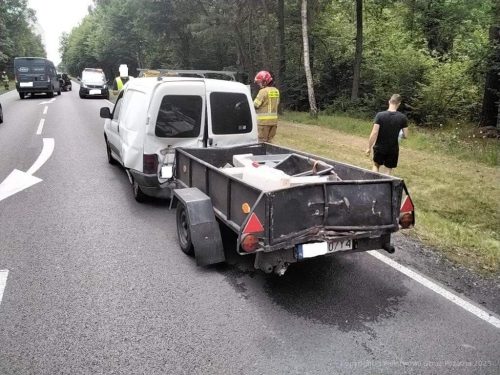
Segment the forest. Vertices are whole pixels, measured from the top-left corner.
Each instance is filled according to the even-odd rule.
[[[284,109],[328,114],[342,112],[355,115],[370,115],[386,106],[387,98],[393,93],[400,93],[405,100],[401,108],[417,126],[438,127],[452,120],[486,126],[497,126],[500,85],[500,2],[493,0],[139,0],[96,0],[82,22],[60,40],[62,69],[77,77],[84,67],[102,67],[110,78],[116,76],[119,64],[128,64],[131,76],[141,68],[237,70],[251,83],[254,74],[262,69],[271,71],[281,92]],[[30,29],[35,17],[26,5],[26,0],[3,0],[0,4],[0,69],[18,55],[43,55],[43,49],[38,36]],[[308,81],[305,66],[312,72]]]

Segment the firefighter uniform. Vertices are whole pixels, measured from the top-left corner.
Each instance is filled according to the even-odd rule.
[[[279,89],[271,86],[261,88],[254,101],[254,106],[256,110],[258,126],[258,132],[259,142],[271,142],[276,133],[278,121],[278,108],[280,97]]]

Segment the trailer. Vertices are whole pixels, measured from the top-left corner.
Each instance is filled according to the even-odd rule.
[[[232,233],[236,238],[236,247],[225,251],[233,251],[242,256],[255,255],[254,267],[268,273],[284,274],[290,264],[311,258],[340,252],[344,253],[383,249],[390,253],[395,252],[391,240],[391,234],[402,228],[414,226],[414,206],[402,179],[373,172],[354,166],[299,151],[264,143],[257,143],[243,146],[215,148],[176,148],[174,172],[176,187],[173,191],[171,205],[176,207],[177,231],[180,247],[186,254],[194,255],[198,265],[203,266],[226,261],[221,234]]]

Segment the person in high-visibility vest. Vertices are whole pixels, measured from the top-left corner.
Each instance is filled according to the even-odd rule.
[[[260,89],[254,101],[254,106],[256,110],[258,127],[258,134],[259,142],[268,142],[270,143],[276,134],[278,122],[278,107],[280,99],[280,93],[278,89],[273,86],[273,79],[271,75],[268,71],[259,71],[255,77],[254,82],[259,85]]]
[[[4,71],[3,70],[1,77],[2,82],[4,86],[5,90],[9,90],[9,79],[7,73]]]
[[[120,75],[114,79],[113,84],[112,91],[114,95],[118,95],[121,89],[122,90],[124,85],[128,82],[130,78],[128,75],[128,68],[126,64],[121,64],[119,68],[119,73]]]

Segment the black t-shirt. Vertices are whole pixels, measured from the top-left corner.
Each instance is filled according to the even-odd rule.
[[[377,113],[374,120],[374,124],[379,124],[379,130],[377,139],[374,147],[378,149],[386,150],[390,150],[398,146],[398,137],[400,130],[407,127],[407,117],[400,112],[396,111],[395,112],[389,111],[383,111]]]

